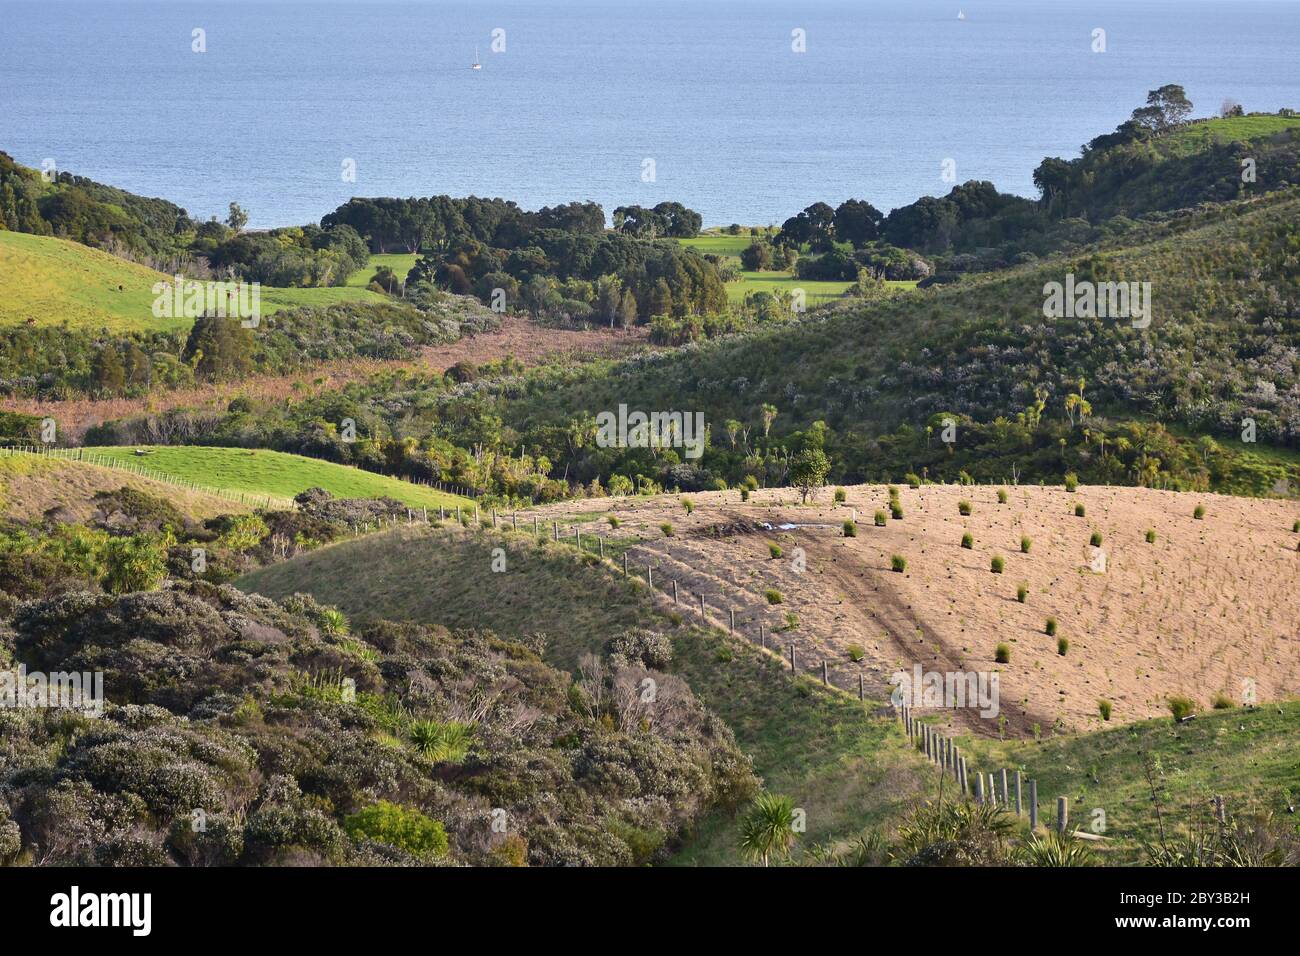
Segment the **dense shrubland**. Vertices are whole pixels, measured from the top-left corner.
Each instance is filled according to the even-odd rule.
[[[0,863],[152,865],[315,864],[627,865],[657,860],[707,811],[751,798],[758,784],[727,727],[702,707],[672,669],[672,643],[656,631],[636,629],[613,635],[603,653],[584,656],[575,678],[542,663],[543,635],[513,644],[491,634],[380,622],[355,631],[341,613],[298,594],[278,604],[224,585],[235,573],[300,553],[382,520],[405,520],[405,507],[390,500],[334,499],[317,488],[298,496],[298,508],[193,521],[166,500],[125,488],[97,494],[91,518],[81,525],[58,512],[0,530],[0,670],[25,665],[30,673],[102,671],[106,705],[102,719],[65,709],[0,708]]]
[[[499,328],[500,316],[471,299],[436,292],[417,307],[409,302],[343,303],[320,307],[304,306],[262,317],[256,329],[244,328],[234,319],[199,318],[190,332],[137,332],[113,334],[66,327],[27,325],[0,328],[0,394],[60,399],[79,395],[140,397],[153,391],[188,386],[196,382],[236,380],[254,372],[283,374],[331,360],[355,358],[392,359],[412,358],[422,346],[445,344],[468,334]]]
[[[0,640],[5,665],[23,663],[33,671],[102,670],[108,705],[100,720],[56,708],[0,711],[0,851],[8,863],[127,865],[318,864],[624,865],[652,861],[707,809],[748,799],[756,782],[728,729],[699,705],[683,682],[626,656],[589,660],[576,681],[540,661],[540,636],[525,647],[487,634],[383,623],[350,634],[338,615],[303,595],[275,602],[202,582],[175,583],[154,591],[116,596],[79,591],[22,606]],[[650,675],[658,685],[654,704],[641,703],[640,681]]]

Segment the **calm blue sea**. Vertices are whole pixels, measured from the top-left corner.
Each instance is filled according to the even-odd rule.
[[[1031,172],[1043,155],[1075,156],[1081,143],[1121,122],[1153,86],[1181,82],[1202,114],[1232,96],[1250,109],[1300,108],[1300,3],[1283,0],[529,0],[523,3],[476,0],[162,0],[0,0],[0,148],[30,166],[53,158],[58,168],[175,201],[204,218],[238,200],[258,227],[313,221],[352,195],[501,195],[529,207],[588,198],[606,206],[677,199],[703,212],[707,224],[778,222],[813,201],[863,197],[886,209],[950,188],[940,177],[944,159],[955,159],[957,179],[989,179],[1001,188],[1032,196]],[[205,30],[207,53],[191,52],[194,29]],[[795,29],[806,31],[806,53],[791,50]],[[1106,53],[1091,51],[1096,28],[1105,30]],[[356,182],[343,181],[343,162],[356,164]],[[654,182],[642,180],[645,159],[654,159]],[[505,52],[492,50],[496,29],[504,30]],[[470,70],[477,46],[483,69]]]

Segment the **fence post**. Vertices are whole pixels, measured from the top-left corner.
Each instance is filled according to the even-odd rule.
[[[1022,815],[1022,772],[1018,769],[1015,773],[1015,807],[1017,816]]]
[[[797,674],[796,663],[796,655],[795,646],[792,642],[789,646],[790,654],[790,659],[792,671],[792,675]]]
[[[512,513],[512,530],[517,531],[517,513]]]
[[[491,509],[492,521],[492,525],[494,529],[497,527],[497,512],[495,508]]]
[[[1068,823],[1068,797],[1063,796],[1059,796],[1057,803],[1057,832],[1064,835],[1066,831]]]
[[[1010,805],[1010,796],[1008,790],[1008,772],[1006,768],[1001,769],[1001,791],[1002,803],[1005,807]]]
[[[702,620],[705,620],[707,615],[706,602],[705,596],[702,592],[700,595],[700,611]]]
[[[1219,824],[1223,826],[1227,824],[1225,801],[1223,795],[1216,795],[1214,799],[1216,818]]]
[[[553,541],[559,542],[558,521],[553,521]]]
[[[864,700],[864,682],[863,675],[859,672],[858,683],[858,698],[860,702]]]
[[[678,583],[676,580],[673,580],[672,584],[673,598],[674,604],[679,604]]]
[[[828,668],[827,661],[823,658],[822,667],[822,677],[824,686],[828,686]]]
[[[539,519],[535,514],[534,519],[534,529],[533,533],[535,538],[539,535]]]
[[[623,575],[626,577],[628,574],[628,557],[627,552],[624,552],[623,557]]]
[[[652,590],[654,586],[653,581],[653,567],[647,564],[647,580],[649,586]]]
[[[1038,827],[1038,813],[1037,782],[1035,778],[1028,781],[1029,793],[1029,808],[1030,827],[1032,832]]]
[[[575,527],[575,545],[581,552],[582,548],[579,528]]]
[[[729,610],[729,633],[734,635],[735,627],[735,612],[734,608]]]
[[[604,540],[603,536],[598,536],[599,556],[603,560],[605,556],[604,551]]]
[[[982,773],[976,773],[976,795],[977,803],[981,805],[985,804],[984,781],[984,777]]]
[[[766,650],[766,641],[765,624],[760,624],[760,643],[762,648]]]

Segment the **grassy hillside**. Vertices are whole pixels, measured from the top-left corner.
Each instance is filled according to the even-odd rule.
[[[141,328],[184,329],[193,324],[189,319],[155,319],[151,313],[153,284],[166,278],[159,272],[71,241],[0,230],[0,323],[15,324],[33,321],[37,324],[68,323],[75,326],[105,327],[116,330]]]
[[[440,504],[454,506],[458,502],[468,504],[465,500],[428,488],[352,467],[301,456],[259,449],[194,446],[144,446],[145,456],[136,455],[136,447],[87,447],[88,453],[144,467],[205,486],[290,498],[311,487],[320,487],[337,497],[356,498],[388,496],[414,507],[436,507]]]
[[[152,313],[153,285],[169,278],[161,273],[76,242],[0,230],[0,324],[58,325],[65,322],[75,328],[108,328],[118,332],[137,329],[186,330],[194,323],[190,318],[157,319]],[[295,306],[324,306],[347,301],[387,302],[386,298],[361,287],[269,289],[262,288],[261,303],[264,315]]]
[[[109,492],[128,487],[171,501],[184,514],[197,520],[250,510],[249,505],[220,496],[178,487],[137,475],[82,462],[0,453],[0,516],[31,522],[52,508],[59,508],[82,521],[94,510],[93,498],[97,492]]]
[[[525,534],[406,528],[328,547],[245,576],[236,583],[243,590],[274,596],[304,592],[336,605],[359,622],[382,617],[490,628],[509,638],[541,632],[549,637],[545,658],[556,666],[572,670],[581,654],[599,649],[612,634],[636,624],[667,628],[674,638],[674,666],[700,700],[728,723],[769,790],[791,796],[808,814],[807,845],[845,839],[902,811],[928,784],[921,762],[909,752],[895,721],[870,716],[877,705],[863,706],[846,695],[827,693],[806,677],[792,683],[775,656],[714,631],[706,632],[654,612],[644,583],[624,580],[589,553],[582,560],[570,545],[531,541],[531,521]],[[739,863],[733,818],[719,813],[709,817],[678,855],[681,864]],[[492,572],[493,547],[506,548],[506,571]]]
[[[1115,854],[1118,859],[1135,858],[1136,841],[1158,839],[1158,822],[1144,768],[1150,768],[1166,818],[1165,825],[1172,833],[1192,822],[1208,822],[1215,795],[1225,795],[1231,813],[1253,809],[1268,810],[1285,818],[1300,799],[1300,702],[1289,701],[1251,709],[1238,708],[1202,713],[1193,721],[1179,725],[1167,717],[1091,733],[1021,741],[964,740],[964,748],[985,772],[1002,768],[1021,769],[1027,778],[1037,778],[1043,814],[1055,813],[1056,796],[1069,796],[1072,825],[1089,827],[1096,809],[1104,810],[1105,835],[1116,841]]]

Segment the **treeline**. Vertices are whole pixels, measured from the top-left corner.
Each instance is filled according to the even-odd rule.
[[[602,205],[592,202],[574,202],[525,212],[513,201],[475,197],[457,198],[441,195],[424,198],[353,198],[322,219],[323,228],[347,225],[366,238],[373,253],[432,251],[441,254],[468,240],[503,250],[528,246],[531,235],[546,231],[598,236],[607,229]],[[636,238],[691,238],[699,233],[703,217],[678,203],[664,202],[650,208],[633,205],[617,207],[613,215],[614,230]]]
[[[614,211],[612,231],[607,230],[603,208],[597,203],[571,203],[528,212],[503,199],[435,197],[406,199],[352,199],[321,221],[327,230],[348,227],[365,237],[374,252],[398,249],[422,255],[404,280],[380,270],[373,280],[383,290],[409,292],[430,286],[463,295],[473,295],[498,310],[528,311],[535,319],[625,327],[659,316],[702,315],[726,310],[725,286],[715,264],[676,243],[654,241],[663,238],[687,238],[698,234],[702,217],[678,203],[664,202],[652,208],[621,206]]]
[[[1246,116],[1238,105],[1225,105],[1222,120],[1190,120],[1192,105],[1179,85],[1170,84],[1149,92],[1147,102],[1113,132],[1092,139],[1076,159],[1045,158],[1033,174],[1041,198],[1033,200],[999,192],[990,182],[972,181],[954,186],[945,197],[923,197],[884,216],[867,202],[852,199],[836,208],[817,202],[785,222],[775,237],[754,244],[799,249],[806,246],[816,255],[799,260],[800,277],[853,280],[855,265],[875,270],[882,259],[889,264],[885,278],[905,278],[905,258],[927,256],[940,274],[1003,268],[1125,234],[1137,227],[1136,219],[1160,220],[1164,214],[1209,202],[1221,202],[1281,189],[1300,181],[1300,124],[1276,124],[1275,132],[1268,132],[1272,116]]]

